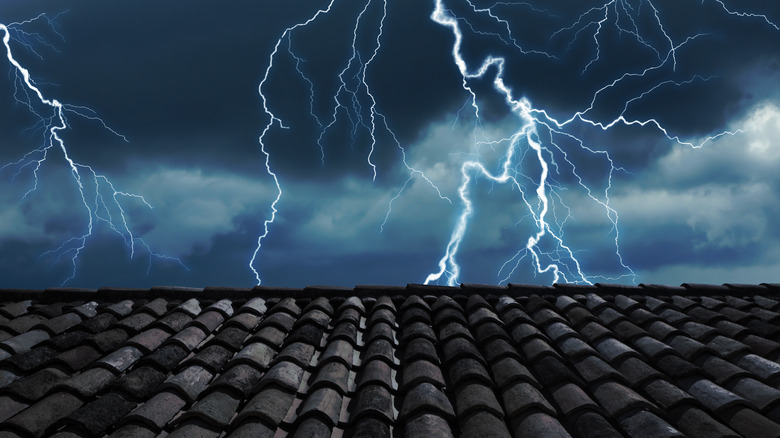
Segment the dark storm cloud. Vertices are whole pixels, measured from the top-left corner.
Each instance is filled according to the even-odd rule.
[[[220,4],[210,1],[2,1],[0,23],[67,11],[57,19],[63,40],[38,22],[32,29],[43,32],[59,51],[39,47],[43,61],[16,44],[14,48],[47,94],[65,102],[88,106],[131,142],[125,143],[91,121],[72,116],[73,129],[63,133],[73,157],[109,175],[124,190],[145,195],[154,209],[126,200],[134,231],[162,253],[182,257],[189,271],[171,263],[156,261],[147,277],[148,255],[142,251],[130,261],[123,239],[102,225],[78,265],[77,285],[247,285],[255,281],[248,264],[275,195],[273,180],[266,174],[258,138],[269,120],[257,90],[276,42],[286,28],[309,18],[329,1],[260,1]],[[434,1],[388,1],[380,49],[366,71],[367,90],[357,79],[374,50],[383,3],[372,1],[357,32],[358,57],[343,77],[356,95],[340,94],[341,104],[362,106],[350,115],[345,108],[323,138],[324,164],[317,141],[333,113],[340,73],[350,60],[354,25],[361,10],[352,3],[336,1],[333,11],[282,41],[264,89],[268,106],[290,129],[274,126],[264,141],[283,189],[278,216],[257,260],[265,284],[286,285],[420,282],[435,267],[461,208],[457,191],[463,159],[474,156],[469,98],[452,57],[453,31],[430,20]],[[607,150],[620,170],[612,174],[611,204],[619,212],[622,254],[643,280],[675,281],[685,270],[707,277],[712,267],[753,275],[780,267],[780,255],[770,249],[780,241],[780,232],[772,223],[780,181],[774,170],[779,164],[776,124],[780,124],[780,32],[760,18],[729,15],[718,1],[653,1],[666,33],[675,43],[702,34],[678,49],[676,67],[669,61],[643,78],[631,78],[600,94],[587,117],[605,123],[622,113],[626,101],[667,80],[687,86],[663,85],[626,109],[627,119],[655,118],[674,134],[694,143],[722,130],[744,128],[754,132],[709,143],[700,152],[667,140],[654,127],[616,126],[607,133],[578,122],[566,128],[597,150]],[[464,30],[464,54],[472,67],[488,56],[506,56],[505,80],[515,95],[561,119],[589,107],[595,92],[628,72],[637,73],[662,62],[669,44],[647,2],[630,2],[644,13],[638,24],[657,54],[614,26],[631,24],[609,8],[597,48],[592,35],[605,14],[597,1],[534,9],[523,3],[473,1],[507,18],[509,28],[486,13],[475,13],[467,2],[446,3]],[[69,275],[71,264],[38,256],[58,246],[72,232],[83,232],[85,212],[68,206],[78,201],[66,175],[49,174],[41,191],[19,202],[32,177],[3,172],[0,213],[0,274],[14,286],[50,287]],[[621,275],[614,252],[612,227],[604,212],[578,184],[580,177],[601,198],[608,185],[608,161],[581,151],[576,141],[558,135],[557,170],[549,176],[575,216],[566,221],[566,233],[587,269],[596,273]],[[508,273],[499,267],[518,252],[533,227],[517,191],[476,178],[471,188],[479,208],[460,255],[464,281],[498,282]],[[0,87],[0,143],[3,163],[14,160],[43,141],[43,136],[20,130],[35,123],[13,100],[13,87]],[[515,132],[518,122],[492,87],[496,67],[483,78],[468,81],[480,104],[484,131],[498,138]],[[392,129],[391,135],[378,117],[373,159],[378,171],[375,182],[368,161],[370,131],[354,117],[370,118],[371,96]],[[780,2],[746,1],[724,3],[735,10],[761,13],[780,23]],[[411,180],[392,133],[406,149],[408,163],[429,175],[453,203],[445,202],[419,174]],[[524,269],[510,281],[549,282],[552,278]],[[522,164],[528,176],[539,178],[532,152]],[[487,162],[498,171],[498,159],[482,149]],[[527,51],[549,52],[521,54],[512,37]],[[555,214],[566,216],[566,207],[559,203]],[[312,103],[308,79],[315,90]]]

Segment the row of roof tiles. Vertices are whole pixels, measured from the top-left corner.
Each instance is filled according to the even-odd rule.
[[[283,297],[288,290],[273,289],[192,291],[183,289],[152,289],[141,299],[136,291],[113,291],[133,298],[116,299],[89,291],[59,290],[11,293],[17,299],[0,304],[0,431],[21,436],[150,436],[276,436],[394,436],[780,436],[780,328],[780,296],[776,285],[708,287],[716,294],[704,294],[705,286],[685,285],[675,293],[647,294],[648,287],[608,286],[537,288],[470,286],[459,288],[420,287],[388,288],[361,296],[357,289],[298,289],[298,297]],[[197,298],[180,299],[186,291]]]

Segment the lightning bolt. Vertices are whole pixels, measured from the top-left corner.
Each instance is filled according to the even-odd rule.
[[[272,170],[266,138],[273,128],[290,129],[271,109],[265,89],[281,47],[287,47],[285,52],[294,62],[296,71],[307,86],[309,94],[309,107],[310,115],[320,129],[317,140],[323,166],[326,162],[325,138],[345,117],[349,127],[353,144],[358,137],[358,131],[362,130],[369,137],[366,158],[366,162],[371,172],[372,180],[376,181],[378,169],[373,159],[378,143],[378,131],[381,130],[392,139],[391,143],[399,152],[403,164],[409,173],[409,177],[389,203],[387,215],[379,228],[381,233],[392,212],[392,203],[399,197],[414,178],[420,178],[432,187],[439,198],[447,202],[453,203],[425,173],[410,165],[407,160],[406,150],[390,127],[385,116],[377,107],[377,101],[368,80],[368,70],[380,51],[387,11],[387,1],[368,0],[364,2],[354,21],[349,54],[344,66],[337,74],[338,87],[331,98],[332,108],[326,118],[318,115],[315,110],[315,85],[305,71],[305,59],[295,53],[293,39],[296,31],[305,28],[324,15],[331,13],[336,0],[331,0],[327,6],[318,10],[306,20],[285,29],[277,41],[269,57],[269,62],[258,88],[264,111],[269,120],[259,138],[260,147],[265,160],[265,170],[272,179],[277,191],[277,195],[271,205],[271,216],[263,222],[263,232],[258,238],[256,247],[248,264],[255,276],[257,284],[261,284],[261,275],[255,266],[264,239],[269,235],[269,226],[275,221],[283,191],[277,174]],[[373,44],[367,49],[359,43],[366,43],[360,37],[362,29],[368,25],[370,8],[379,9],[379,19],[375,20]]]
[[[618,165],[606,149],[589,144],[579,133],[584,127],[606,132],[618,126],[654,129],[672,143],[697,149],[721,137],[738,135],[742,130],[723,131],[698,139],[685,139],[654,118],[630,118],[630,109],[650,96],[666,89],[711,81],[712,76],[694,75],[681,79],[675,76],[681,49],[708,34],[698,33],[678,38],[672,36],[653,0],[610,0],[591,7],[549,34],[549,48],[563,41],[563,50],[550,50],[518,37],[512,17],[520,11],[553,20],[561,18],[528,2],[467,0],[452,5],[445,0],[433,0],[432,22],[450,30],[453,38],[451,56],[467,98],[452,125],[460,124],[468,107],[473,121],[473,151],[461,165],[457,197],[461,208],[436,271],[425,277],[425,283],[459,284],[461,271],[457,258],[478,206],[471,192],[477,180],[511,187],[518,195],[518,203],[526,212],[516,225],[529,221],[534,231],[519,240],[525,244],[498,269],[499,283],[508,283],[523,261],[529,258],[534,274],[549,274],[553,282],[592,283],[597,280],[636,281],[637,276],[620,253],[620,216],[609,200],[615,173],[632,173]],[[296,71],[309,90],[309,112],[319,131],[316,141],[323,167],[326,162],[327,136],[338,124],[348,124],[354,145],[362,131],[367,139],[366,161],[374,181],[379,170],[374,160],[379,130],[389,135],[409,176],[391,198],[379,231],[383,232],[393,212],[393,206],[416,177],[426,182],[441,200],[453,204],[452,198],[424,173],[407,160],[406,150],[390,127],[370,87],[370,66],[380,52],[388,1],[366,0],[356,10],[348,55],[337,75],[337,90],[330,96],[331,110],[325,114],[317,112],[318,90],[306,69],[306,59],[295,50],[294,34],[333,11],[335,0],[304,21],[287,28],[276,43],[258,90],[269,121],[259,139],[267,170],[278,191],[249,264],[260,284],[260,275],[255,266],[262,243],[276,217],[282,193],[278,175],[272,171],[265,138],[272,128],[289,129],[271,109],[265,89],[281,47],[293,62]],[[476,61],[464,54],[466,33],[498,42],[531,65],[539,60],[562,61],[576,45],[590,44],[593,55],[581,65],[580,75],[587,74],[604,62],[607,32],[617,32],[651,54],[648,64],[606,79],[583,108],[561,117],[535,104],[507,84],[507,58],[492,54]],[[566,187],[555,180],[568,174],[582,194],[602,211],[611,228],[608,235],[613,242],[617,273],[609,276],[587,273],[578,257],[579,251],[567,242],[565,227],[576,215],[564,201]],[[473,84],[489,81],[515,122],[516,130],[503,138],[486,138],[479,93]],[[651,84],[622,100],[622,106],[613,117],[596,116],[602,105],[620,87],[648,77]],[[602,188],[587,183],[573,155],[585,154],[602,163],[607,168]],[[766,15],[731,10],[722,0],[712,0],[725,14],[759,20],[779,31],[778,26]],[[479,149],[489,146],[494,159],[485,159]],[[367,46],[366,27],[372,28],[371,44]],[[368,18],[378,8],[380,18]]]
[[[56,35],[64,39],[56,27],[56,17],[50,18],[43,13],[33,19],[5,24],[0,23],[0,29],[12,80],[16,102],[29,111],[37,121],[33,129],[43,131],[44,140],[41,146],[30,151],[17,160],[1,166],[0,171],[15,170],[13,178],[25,171],[30,171],[33,185],[22,195],[21,200],[25,200],[39,188],[39,173],[53,154],[59,153],[64,159],[71,177],[76,185],[86,217],[85,231],[62,242],[59,247],[46,252],[41,256],[54,255],[57,261],[64,257],[69,259],[72,268],[70,274],[61,284],[64,285],[76,277],[79,257],[86,247],[98,223],[102,223],[124,240],[132,260],[139,246],[148,254],[147,274],[151,269],[153,260],[161,260],[175,263],[184,269],[188,269],[180,259],[154,252],[144,239],[134,234],[124,203],[128,200],[136,201],[151,209],[152,205],[142,196],[117,189],[107,176],[100,173],[93,167],[74,160],[60,134],[70,128],[68,121],[70,116],[78,117],[97,123],[104,129],[127,142],[126,138],[111,128],[88,107],[67,104],[45,96],[27,68],[21,65],[14,56],[11,42],[15,41],[39,58],[44,59],[35,49],[36,45],[55,49],[40,33],[25,31],[25,25],[38,21],[44,21]]]
[[[507,145],[501,161],[501,173],[491,173],[481,161],[465,161],[461,168],[462,181],[458,191],[463,207],[437,271],[429,274],[424,283],[438,282],[445,278],[448,285],[457,285],[461,269],[456,258],[474,211],[474,204],[469,194],[469,187],[476,176],[501,184],[510,184],[516,187],[537,231],[527,238],[526,245],[500,267],[498,276],[507,271],[501,282],[507,282],[524,258],[530,255],[536,273],[552,273],[554,282],[562,281],[592,284],[593,280],[601,278],[613,281],[628,277],[635,281],[637,275],[623,260],[619,243],[619,215],[610,204],[609,196],[614,172],[626,170],[617,166],[607,151],[593,148],[567,129],[579,122],[606,131],[617,125],[653,126],[669,140],[679,144],[697,148],[722,136],[739,134],[741,130],[723,131],[698,142],[684,140],[673,134],[654,118],[641,120],[627,118],[626,113],[631,105],[664,86],[680,87],[695,81],[706,81],[712,78],[696,75],[684,81],[664,80],[626,100],[621,113],[610,121],[600,121],[589,117],[588,113],[594,109],[600,96],[632,78],[645,77],[665,67],[676,72],[678,49],[705,34],[693,35],[676,44],[667,31],[653,2],[648,0],[636,2],[612,0],[586,10],[571,24],[552,33],[551,40],[562,34],[573,34],[567,45],[567,51],[589,32],[594,46],[594,54],[581,71],[582,75],[601,60],[601,40],[604,27],[611,23],[620,33],[628,35],[656,54],[658,62],[637,72],[627,72],[596,91],[588,107],[563,120],[556,119],[543,109],[534,107],[526,98],[517,99],[505,82],[505,58],[488,56],[474,67],[469,66],[462,52],[464,34],[461,24],[465,24],[473,34],[494,36],[506,45],[511,44],[520,50],[520,56],[537,55],[559,59],[559,55],[542,51],[524,49],[512,35],[510,22],[495,11],[496,7],[521,3],[498,2],[489,7],[478,8],[472,1],[467,0],[472,12],[486,15],[502,26],[503,35],[497,32],[480,30],[468,20],[445,6],[445,0],[436,0],[431,19],[438,24],[449,28],[453,35],[452,58],[462,78],[462,87],[470,95],[475,119],[480,120],[478,98],[469,83],[495,71],[492,88],[503,97],[508,109],[517,117],[520,128],[511,137],[494,142]],[[571,211],[563,204],[568,213],[561,223],[554,217],[552,225],[548,220],[549,209],[554,208],[550,196],[561,200],[550,180],[550,165],[557,171],[556,154],[562,157],[588,198],[604,209],[607,218],[612,225],[616,259],[624,274],[614,277],[586,275],[573,250],[564,241],[563,225],[571,216]],[[571,140],[580,150],[603,157],[609,165],[606,188],[599,195],[586,184],[565,149],[555,138]],[[520,147],[528,147],[537,158],[541,171],[535,180],[516,171],[515,161]],[[666,43],[665,47],[645,37],[638,23],[641,7],[650,10],[657,31]],[[774,28],[779,28],[765,15],[732,11],[720,0],[715,0],[728,14],[761,19]],[[532,204],[521,181],[533,182],[536,199]],[[551,241],[553,250],[542,251],[541,244],[545,238]]]

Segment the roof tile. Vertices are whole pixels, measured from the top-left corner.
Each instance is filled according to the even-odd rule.
[[[396,320],[394,311],[388,308],[384,307],[378,309],[375,307],[371,313],[371,315],[368,319],[368,325],[371,326],[378,322],[384,322],[392,326],[396,324]]]
[[[676,354],[675,350],[668,345],[649,336],[644,336],[635,340],[631,343],[654,362],[665,355]]]
[[[115,328],[97,334],[89,338],[87,342],[94,346],[102,353],[107,353],[113,350],[128,339],[128,335],[126,331],[120,328]]]
[[[521,349],[528,361],[534,362],[540,358],[548,355],[560,358],[560,356],[553,346],[540,338],[533,338],[528,340],[521,345]]]
[[[256,331],[246,342],[254,342],[259,341],[276,348],[281,346],[288,332],[281,330],[276,326],[268,325]]]
[[[504,417],[504,412],[493,391],[487,386],[477,383],[472,383],[457,387],[455,398],[456,412],[458,417],[467,416],[474,412],[481,411],[489,412],[498,417]]]
[[[104,331],[118,320],[112,313],[104,312],[96,316],[82,321],[79,327],[85,329],[91,333],[96,334]]]
[[[1,347],[14,354],[20,354],[28,351],[33,347],[50,338],[50,335],[46,331],[34,329],[16,336],[15,336],[0,343]]]
[[[470,357],[482,362],[484,362],[484,359],[479,351],[471,340],[459,337],[457,338],[453,338],[445,342],[442,348],[445,362],[449,363],[457,359],[464,357]]]
[[[138,348],[129,345],[124,347],[123,347],[97,361],[95,365],[100,365],[107,366],[118,372],[124,371],[141,358],[144,354]]]
[[[631,410],[638,409],[649,409],[654,407],[650,402],[630,388],[617,382],[612,381],[608,381],[600,384],[594,389],[593,393],[597,401],[611,417],[616,417]]]
[[[336,390],[342,395],[346,394],[349,389],[350,384],[349,380],[350,376],[350,369],[342,362],[332,361],[320,367],[316,375],[309,388],[310,391],[322,387],[329,387]]]
[[[174,342],[186,349],[186,350],[191,351],[203,341],[207,336],[203,329],[197,326],[188,326],[186,328],[169,338],[168,342]]]
[[[164,315],[167,311],[167,301],[162,298],[157,298],[152,301],[146,304],[139,309],[159,318]]]
[[[454,438],[451,429],[446,419],[436,414],[423,414],[408,420],[405,425],[404,437],[412,438]]]
[[[539,390],[531,384],[523,382],[518,382],[503,390],[502,396],[508,417],[515,417],[524,412],[530,409],[538,409],[555,416],[555,410],[549,402]]]
[[[326,420],[328,425],[328,430],[337,424],[343,401],[342,395],[333,389],[329,388],[321,388],[309,394],[303,403],[300,411],[298,415],[298,419],[304,419],[310,416],[315,415],[322,420]]]
[[[738,341],[722,336],[715,336],[707,345],[711,350],[718,353],[722,358],[729,359],[746,352],[750,352],[750,348],[746,345]]]
[[[157,318],[153,315],[143,312],[137,312],[121,320],[115,324],[116,326],[124,329],[130,333],[138,333],[156,320]]]
[[[695,361],[699,357],[704,354],[708,354],[712,353],[712,350],[704,344],[686,336],[674,336],[669,342],[669,345],[673,348],[687,360]]]
[[[171,438],[217,438],[222,434],[222,430],[207,422],[197,419],[189,419],[178,424],[176,428],[167,436]]]
[[[17,413],[30,406],[26,403],[16,400],[9,396],[4,395],[0,397],[0,424]]]
[[[210,393],[197,402],[191,409],[185,412],[175,420],[178,423],[194,418],[199,419],[210,425],[215,427],[220,430],[230,423],[230,421],[237,409],[241,400],[236,395],[231,392],[217,390]]]
[[[185,399],[189,404],[197,400],[199,394],[204,390],[206,386],[213,377],[213,373],[202,367],[197,365],[192,365],[175,375],[167,379],[165,383],[161,386],[162,389],[169,388],[178,391]]]
[[[155,322],[152,326],[162,328],[172,334],[178,333],[183,328],[193,320],[192,316],[185,312],[177,310],[169,313],[162,318]]]
[[[504,421],[500,418],[488,412],[477,412],[465,418],[460,420],[460,436],[464,438],[490,437],[497,438],[510,438],[511,436]]]
[[[154,428],[158,431],[162,429],[188,402],[180,394],[169,391],[163,391],[154,396],[125,417],[123,421],[137,421]]]
[[[739,438],[742,436],[715,419],[707,413],[700,409],[693,407],[688,407],[684,410],[673,417],[676,419],[675,425],[684,433],[688,436],[695,438]]]
[[[780,390],[769,386],[754,379],[745,377],[737,380],[730,386],[733,392],[745,398],[751,402],[762,411],[764,411],[780,403]]]
[[[576,416],[573,422],[577,437],[590,438],[621,438],[624,436],[616,430],[600,413],[587,411],[580,415]]]
[[[164,382],[166,375],[161,371],[150,366],[138,366],[130,372],[122,376],[114,382],[114,386],[120,388],[136,400],[142,401],[149,397],[159,385]]]
[[[300,368],[304,368],[308,367],[315,352],[315,346],[313,345],[302,342],[292,342],[284,347],[280,353],[276,356],[275,361],[289,361],[297,364]]]
[[[709,409],[714,412],[720,412],[736,405],[743,404],[747,405],[746,400],[709,380],[705,379],[699,379],[694,382],[687,388],[687,392],[693,396]]]
[[[715,356],[709,356],[701,361],[702,367],[705,372],[718,383],[722,385],[734,378],[740,376],[749,376],[750,374],[745,370],[727,361]]]
[[[16,369],[20,371],[25,375],[39,367],[57,355],[58,351],[51,347],[44,345],[33,349],[23,354],[12,356],[4,362],[4,365],[11,365]]]
[[[354,348],[352,344],[343,340],[336,340],[329,342],[325,350],[319,358],[320,363],[326,363],[332,360],[338,360],[348,366],[351,366],[354,360]]]
[[[382,416],[387,422],[391,422],[394,418],[393,407],[393,397],[390,392],[385,386],[377,385],[367,385],[362,387],[357,396],[355,411],[352,418],[357,419],[365,415],[376,416]]]
[[[693,338],[701,342],[706,342],[713,338],[719,332],[714,328],[694,321],[690,321],[685,323],[681,326],[681,330]]]
[[[556,418],[544,412],[532,412],[514,422],[514,436],[518,438],[534,438],[538,437],[555,438],[570,438],[569,434],[566,430]]]
[[[402,345],[413,339],[422,337],[436,343],[436,337],[431,327],[425,323],[419,322],[415,322],[401,327],[401,335],[399,340]]]
[[[596,348],[607,361],[612,362],[620,360],[630,356],[639,357],[641,356],[633,349],[624,343],[613,337],[607,337],[594,343]]]
[[[485,358],[489,363],[495,362],[497,360],[506,357],[512,357],[520,359],[520,355],[518,354],[517,350],[508,340],[501,338],[497,338],[487,342],[481,341],[479,345],[482,345]]]
[[[129,315],[132,311],[133,303],[134,302],[128,299],[109,305],[104,309],[117,317],[123,317]]]
[[[186,367],[192,365],[198,365],[208,370],[213,374],[217,374],[221,370],[223,366],[233,355],[233,351],[221,345],[211,345],[201,350],[197,354],[183,362],[182,367]]]
[[[329,337],[331,341],[338,339],[347,341],[355,347],[360,346],[358,342],[358,331],[356,325],[349,321],[339,322],[336,326],[331,333]]]
[[[171,336],[168,332],[159,328],[151,328],[135,336],[127,341],[127,343],[134,346],[147,353],[152,351],[159,347],[161,344]]]
[[[322,420],[322,417],[309,417],[299,423],[289,436],[293,438],[299,438],[324,436],[331,436],[331,426]]]
[[[459,337],[474,341],[474,337],[464,323],[457,322],[453,321],[454,322],[449,322],[440,327],[438,331],[439,335],[439,342],[447,342],[452,339]]]
[[[188,326],[195,326],[201,329],[205,333],[211,333],[219,326],[224,322],[225,318],[221,311],[214,310],[206,311],[200,315],[188,324]]]
[[[587,340],[593,343],[602,339],[613,336],[612,332],[597,322],[589,322],[580,328],[580,334],[584,336]]]
[[[263,420],[266,424],[275,427],[280,423],[289,409],[295,397],[295,395],[277,387],[266,387],[253,397],[243,408],[234,421],[238,423],[250,418],[255,418]]]
[[[300,366],[294,363],[286,361],[281,361],[270,368],[261,379],[260,384],[264,385],[266,384],[273,383],[291,392],[295,392],[300,385],[305,370]]]
[[[32,403],[42,398],[52,388],[61,382],[67,379],[68,375],[58,369],[52,368],[46,368],[26,377],[17,380],[9,385],[6,389],[10,392],[18,399]]]
[[[46,318],[40,315],[34,314],[28,314],[16,318],[3,325],[3,328],[7,331],[15,335],[23,333],[27,331],[32,327],[38,324],[47,320]]]
[[[270,315],[266,316],[260,323],[260,327],[273,326],[286,333],[291,330],[296,320],[295,317],[285,312],[275,312]]]
[[[76,313],[68,313],[43,322],[37,325],[37,327],[45,330],[52,336],[59,334],[75,326],[82,322],[82,317]]]
[[[410,307],[403,310],[400,317],[399,322],[402,326],[410,324],[414,322],[421,322],[427,325],[432,325],[432,321],[429,313],[430,311],[423,308],[418,307]],[[437,316],[444,314],[446,314],[448,310],[451,312],[455,312],[455,309],[448,309],[439,313],[438,312]]]
[[[185,358],[190,351],[186,349],[179,343],[169,343],[164,345],[149,355],[146,356],[139,361],[139,365],[144,364],[149,364],[163,371],[167,372],[171,370]]]
[[[561,342],[558,343],[559,349],[571,360],[587,355],[594,355],[598,354],[595,349],[581,339],[574,337],[570,337]]]
[[[50,395],[6,421],[7,424],[15,426],[25,431],[36,437],[43,436],[54,423],[80,407],[83,403],[78,397],[66,392],[57,392]]]
[[[589,322],[598,322],[598,319],[589,311],[585,308],[580,306],[574,306],[566,310],[566,316],[573,322],[575,326],[580,326],[585,324]]]
[[[57,385],[57,388],[64,388],[76,392],[83,397],[92,397],[112,382],[115,378],[114,373],[105,368],[95,367],[78,374],[67,380]]]
[[[582,388],[572,383],[568,383],[561,386],[552,393],[553,398],[563,414],[569,416],[584,409],[593,410],[597,410],[598,406],[585,392]]]
[[[52,361],[66,366],[71,372],[75,372],[98,359],[102,356],[100,352],[91,346],[87,345],[83,345],[57,355]]]
[[[406,364],[402,373],[401,390],[405,392],[411,387],[419,384],[425,382],[432,384],[437,387],[442,388],[446,385],[441,370],[437,365],[425,360],[417,360]]]
[[[0,315],[4,316],[8,318],[15,318],[22,315],[26,313],[32,304],[32,300],[23,300],[25,301],[14,302],[8,303],[3,305],[0,309]]]
[[[389,365],[395,364],[394,352],[394,348],[391,342],[385,338],[381,338],[372,341],[365,347],[362,359],[363,362],[367,362],[378,358],[383,360]]]
[[[251,419],[244,422],[227,436],[231,438],[274,438],[276,428],[272,428],[258,420]]]
[[[656,366],[662,371],[674,379],[679,379],[692,376],[700,376],[704,374],[701,369],[690,362],[680,357],[673,355],[664,356],[664,359],[656,363]]]
[[[770,361],[754,354],[747,354],[735,360],[737,365],[755,374],[765,381],[775,381],[780,375],[780,365],[776,362]]]
[[[262,318],[249,311],[245,311],[237,314],[224,323],[223,327],[234,327],[242,330],[246,332],[252,331],[257,325]]]
[[[452,406],[446,395],[437,387],[427,382],[423,382],[418,385],[411,388],[404,396],[400,413],[400,417],[408,419],[422,412],[431,412],[444,417],[450,420],[454,418],[455,414]]]
[[[217,378],[211,386],[211,388],[218,389],[232,390],[237,394],[241,394],[244,398],[248,397],[262,375],[262,372],[258,370],[254,367],[246,364],[240,363],[231,367]]]
[[[421,359],[424,359],[435,364],[440,362],[434,343],[425,338],[418,338],[411,341],[404,347],[403,351],[402,360],[405,362],[409,362]]]
[[[621,376],[618,371],[599,357],[595,355],[586,356],[574,362],[574,366],[580,376],[589,383],[595,383],[603,380],[620,378]],[[628,358],[630,359],[622,364],[624,364],[635,358]]]
[[[480,308],[470,313],[468,317],[469,324],[473,330],[482,325],[489,322],[500,325],[503,325],[503,323],[499,317],[493,311],[488,308],[484,307],[480,307]]]
[[[683,404],[693,404],[694,398],[689,394],[678,387],[667,381],[662,379],[656,379],[644,386],[645,391],[655,403],[656,403],[662,408],[668,410],[676,408]]]
[[[98,436],[103,434],[109,429],[119,420],[130,412],[136,405],[136,403],[128,401],[116,393],[109,393],[86,405],[68,415],[65,420],[69,423],[74,423],[82,430],[93,436]]]
[[[496,339],[502,339],[509,340],[511,339],[506,331],[501,324],[490,322],[481,325],[475,330],[476,338],[480,343],[484,343]]]
[[[646,410],[640,410],[626,415],[620,420],[620,426],[633,438],[662,438],[685,437],[685,435],[665,421],[654,414]]]
[[[369,384],[377,384],[382,385],[389,389],[393,389],[393,384],[392,369],[385,361],[379,360],[370,360],[372,361],[366,362],[360,375],[360,379],[358,382],[358,387]]]
[[[728,425],[744,436],[749,437],[775,437],[780,436],[780,425],[770,420],[753,410],[746,407],[740,407],[728,413]]]

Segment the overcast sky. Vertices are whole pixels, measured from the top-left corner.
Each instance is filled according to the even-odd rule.
[[[68,129],[57,131],[81,177],[81,191],[64,155],[47,129],[60,123],[55,110],[37,100],[5,55],[0,63],[0,227],[0,287],[196,286],[253,286],[259,276],[263,285],[282,286],[420,283],[437,271],[461,219],[468,219],[453,260],[461,270],[455,279],[452,262],[437,282],[534,283],[571,282],[666,283],[780,282],[780,33],[780,3],[755,0],[586,1],[557,8],[547,2],[446,1],[420,0],[312,1],[169,1],[5,0],[0,3],[0,22],[10,27],[12,52],[46,98],[65,104]],[[271,219],[274,205],[277,211],[250,267],[266,222]],[[45,13],[55,20],[17,24]],[[487,59],[499,59],[477,77]]]

